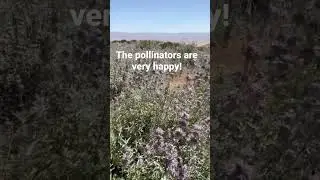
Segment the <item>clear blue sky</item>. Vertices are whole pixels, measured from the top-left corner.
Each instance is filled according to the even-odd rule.
[[[191,32],[203,32],[210,33],[210,0],[111,0],[110,27],[112,32],[166,32],[170,33]]]

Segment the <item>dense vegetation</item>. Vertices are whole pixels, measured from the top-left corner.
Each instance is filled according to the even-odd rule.
[[[109,61],[107,27],[91,27],[85,24],[78,27],[73,23],[69,9],[92,8],[98,9],[105,7],[104,1],[61,1],[57,0],[48,2],[12,0],[1,2],[0,57],[0,179],[108,179],[110,164],[112,179],[209,179],[209,151],[213,155],[211,165],[214,170],[214,179],[222,179],[230,173],[230,165],[240,164],[250,175],[252,179],[319,179],[319,142],[320,71],[319,0],[296,0],[284,2],[279,0],[260,1],[256,0],[246,0],[239,4],[235,4],[232,19],[232,27],[226,31],[220,25],[215,32],[217,36],[223,34],[230,39],[253,32],[265,50],[260,55],[259,72],[250,77],[246,83],[241,80],[239,72],[227,73],[219,66],[213,66],[211,79],[209,76],[209,49],[176,43],[149,41],[113,42],[111,46],[110,71],[111,82],[108,81]],[[116,58],[115,49],[130,52],[146,51],[195,52],[199,53],[199,58],[190,60],[182,59],[183,71],[177,73],[141,72],[130,70],[131,64],[136,62]],[[211,125],[211,150],[209,146],[209,124]],[[228,38],[216,39],[218,45]],[[176,60],[160,60],[164,63],[180,61]],[[209,95],[209,79],[212,80],[211,91]],[[111,114],[108,106],[109,96],[111,101]],[[208,117],[211,106],[211,118]],[[109,153],[112,159],[109,164]],[[110,128],[108,121],[110,115]]]
[[[69,12],[70,9],[91,8],[102,8],[107,6],[102,1],[91,4],[84,1],[22,1],[15,0],[11,1],[1,1],[0,56],[0,179],[107,179],[109,172],[108,153],[108,122],[104,105],[108,102],[107,92],[108,81],[106,74],[109,55],[106,50],[108,46],[107,37],[103,37],[104,27],[89,27],[84,24],[78,27],[73,22]]]
[[[274,0],[270,1],[245,1],[255,3],[252,11],[245,9],[237,16],[233,18],[233,29],[230,33],[231,39],[239,36],[240,38],[249,33],[253,33],[257,40],[256,46],[262,45],[264,51],[260,53],[259,72],[255,74],[245,83],[239,78],[239,73],[221,75],[220,80],[212,84],[214,92],[210,94],[213,100],[211,105],[213,109],[211,123],[213,128],[211,132],[213,161],[213,165],[215,173],[215,179],[220,179],[230,173],[229,165],[239,164],[249,171],[249,176],[254,179],[319,179],[320,158],[319,157],[320,143],[319,139],[320,71],[319,63],[320,59],[319,7],[320,1],[281,1]],[[269,17],[264,19],[260,17]]]
[[[209,80],[209,58],[208,49],[198,49],[192,45],[167,42],[148,41],[126,42],[122,42],[112,42],[111,47],[111,82],[113,95],[113,99],[111,105],[111,140],[112,172],[114,179],[209,179]],[[117,59],[115,51],[124,51],[130,53],[147,51],[145,50],[159,52],[174,52],[181,53],[194,52],[199,54],[198,59],[169,59],[151,60],[160,63],[178,63],[182,62],[183,67],[181,72],[173,73],[164,73],[160,71],[144,72],[146,71],[133,71],[131,65],[137,61],[128,59]],[[138,63],[147,63],[149,60],[141,59]],[[181,82],[174,80],[179,78]]]

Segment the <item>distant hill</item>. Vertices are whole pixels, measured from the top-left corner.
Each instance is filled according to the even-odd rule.
[[[208,42],[210,39],[210,33],[136,33],[116,32],[111,32],[110,37],[112,41],[115,40],[154,40],[163,41],[182,42]]]
[[[196,42],[197,47],[210,47],[210,40],[206,40],[208,41],[199,41],[197,44]]]

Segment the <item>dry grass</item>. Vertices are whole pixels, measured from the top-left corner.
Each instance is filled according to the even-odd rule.
[[[173,76],[169,82],[169,90],[172,91],[180,90],[186,86],[190,81],[188,79],[188,74],[186,72],[182,72],[181,74],[174,76]]]

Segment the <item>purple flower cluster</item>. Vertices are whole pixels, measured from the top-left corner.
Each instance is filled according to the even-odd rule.
[[[188,113],[184,112],[181,116],[176,126],[170,129],[166,130],[166,131],[159,127],[155,130],[153,136],[152,134],[152,139],[151,143],[147,146],[147,150],[148,154],[156,156],[161,156],[163,160],[164,166],[166,170],[172,177],[176,179],[181,180],[189,179],[188,171],[189,167],[188,161],[189,163],[190,157],[186,156],[185,149],[192,146],[196,146],[198,142],[201,137],[201,132],[204,128],[200,125],[196,124],[190,126],[189,120],[190,118]]]

